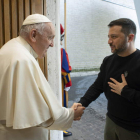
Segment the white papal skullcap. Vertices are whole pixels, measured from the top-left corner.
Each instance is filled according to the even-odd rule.
[[[46,16],[39,14],[34,14],[30,15],[24,20],[22,25],[28,25],[37,23],[50,22],[51,22]]]

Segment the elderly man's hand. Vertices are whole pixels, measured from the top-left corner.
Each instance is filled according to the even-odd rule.
[[[73,108],[75,110],[79,107],[77,106],[82,106],[82,104],[80,103],[72,103],[74,104],[70,107]]]
[[[114,82],[112,83],[113,82],[108,82],[109,86],[112,88],[111,91],[120,95],[121,95],[121,92],[124,86],[127,85],[126,79],[125,78],[123,73],[121,76],[122,79],[122,83],[120,83],[114,79],[112,78],[109,79]]]
[[[81,106],[83,105],[79,103],[74,103],[72,107],[71,107],[74,111],[74,120],[77,121],[75,120],[80,120],[83,113],[84,113],[85,107]]]

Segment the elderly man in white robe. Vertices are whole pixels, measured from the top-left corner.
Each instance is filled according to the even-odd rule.
[[[53,40],[55,36],[55,32],[54,27],[50,20],[46,16],[38,14],[34,14],[27,17],[24,21],[20,31],[20,35],[16,38],[12,39],[3,46],[0,51],[0,114],[0,140],[47,140],[48,136],[47,137],[46,129],[57,130],[65,130],[71,127],[73,120],[80,120],[81,117],[85,108],[78,103],[73,104],[72,108],[65,108],[60,105],[50,87],[39,66],[36,60],[37,57],[41,58],[44,57],[46,52],[49,47],[53,47]]]

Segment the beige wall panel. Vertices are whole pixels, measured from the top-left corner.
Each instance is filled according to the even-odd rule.
[[[9,0],[5,0],[3,1],[4,3],[4,26],[5,38],[4,43],[5,43],[10,40],[11,36],[10,35],[11,30],[10,27],[10,6],[9,8],[10,3]]]
[[[48,80],[48,74],[47,61],[47,53],[44,59],[44,74],[47,80]]]
[[[43,0],[35,0],[35,12],[41,14],[43,14]]]
[[[3,46],[4,42],[4,37],[3,24],[3,0],[0,0],[0,48]]]
[[[19,24],[18,23],[19,27],[18,25],[18,31],[19,31],[22,25],[24,18],[24,7],[23,3],[24,5],[23,0],[18,0],[18,16],[19,22],[18,20]]]
[[[11,17],[12,26],[12,30],[11,28],[12,33],[10,34],[12,34],[12,38],[14,38],[18,36],[17,23],[17,0],[12,0],[11,7],[11,15],[12,19]]]
[[[47,9],[46,4],[46,0],[44,0],[43,3],[44,3],[43,6],[43,14],[46,15],[47,15],[46,10],[47,12],[46,7]]]
[[[34,14],[35,12],[35,0],[31,0],[31,7],[30,11],[31,9],[31,14]]]
[[[29,14],[30,16],[30,0],[25,0],[25,19]]]

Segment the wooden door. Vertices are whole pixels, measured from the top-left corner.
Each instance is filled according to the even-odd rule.
[[[37,13],[41,14],[46,15],[46,0],[0,0],[0,48],[8,41],[13,38],[17,37],[22,24],[24,19],[29,15],[32,14]],[[37,60],[39,61],[39,64],[43,72],[47,79],[47,57],[46,57],[42,59]]]

